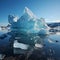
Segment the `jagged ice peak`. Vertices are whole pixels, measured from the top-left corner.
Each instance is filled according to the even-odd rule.
[[[24,12],[24,14],[28,14],[31,18],[37,18],[35,14],[33,14],[33,13],[29,8],[25,7]]]

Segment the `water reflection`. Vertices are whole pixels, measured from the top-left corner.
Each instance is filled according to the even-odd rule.
[[[59,38],[60,35],[52,34],[54,35],[49,34],[51,35],[46,35],[32,34],[26,34],[20,33],[16,32],[18,33],[14,32],[16,33],[12,32],[7,32],[9,33],[4,34],[1,36],[0,37],[1,37],[0,40],[0,54],[4,54],[8,56],[15,56],[16,58],[17,53],[19,57],[21,55],[25,57],[24,59],[27,60],[41,60],[39,59],[44,60],[59,60],[60,58],[60,50],[59,52],[60,48],[60,40],[59,42],[60,36]],[[3,40],[2,38],[3,36]]]

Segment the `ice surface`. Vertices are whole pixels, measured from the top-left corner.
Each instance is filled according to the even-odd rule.
[[[8,19],[10,24],[11,24],[11,29],[12,31],[16,31],[16,30],[20,32],[22,31],[28,33],[36,33],[47,34],[48,33],[48,29],[47,31],[48,27],[46,23],[45,23],[44,19],[39,19],[34,15],[36,14],[33,14],[31,10],[26,7],[25,7],[23,15],[18,19],[17,17],[9,15]],[[43,27],[43,31],[42,29]]]
[[[44,45],[36,43],[35,46],[35,47],[40,48],[44,47],[42,46]]]
[[[18,48],[26,50],[28,49],[28,45],[21,43],[20,43],[16,40],[15,39],[13,46],[14,48]]]
[[[26,7],[25,6],[24,14],[26,14],[30,16],[32,18],[37,18],[33,13],[31,10]]]
[[[18,18],[16,15],[16,17],[12,15],[9,15],[8,18],[9,23],[12,24],[15,22],[17,22]]]
[[[48,38],[48,42],[51,43],[55,43],[55,42],[49,39]]]

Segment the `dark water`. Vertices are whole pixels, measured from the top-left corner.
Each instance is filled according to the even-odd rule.
[[[9,54],[13,55],[14,54],[13,51],[14,53],[13,42],[17,39],[18,41],[18,42],[26,44],[31,46],[33,48],[30,48],[30,53],[27,54],[28,59],[35,60],[60,60],[60,33],[56,34],[58,33],[46,35],[30,34],[26,35],[27,34],[22,34],[10,32],[8,33],[4,33],[2,34],[1,32],[0,39],[0,53],[6,54],[9,55]],[[43,47],[37,48],[35,47],[35,43],[37,43],[41,44],[42,46]],[[17,38],[18,37],[19,37],[21,38]],[[3,37],[2,38],[2,36],[3,36]],[[31,41],[31,39],[32,39],[32,40]],[[35,42],[35,41],[36,41],[37,42]]]

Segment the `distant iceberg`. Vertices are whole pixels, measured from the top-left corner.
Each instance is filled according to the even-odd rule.
[[[45,23],[44,19],[40,18],[42,19],[39,19],[33,14],[31,10],[26,7],[25,7],[23,15],[19,18],[16,17],[11,15],[8,16],[8,20],[11,25],[11,27],[10,27],[12,31],[24,32],[29,33],[34,33],[47,34],[49,33],[47,24]]]

